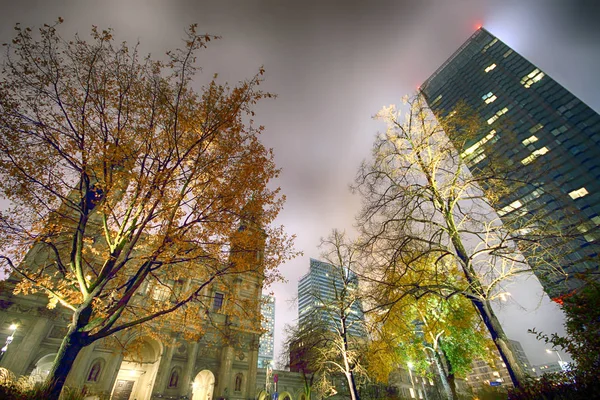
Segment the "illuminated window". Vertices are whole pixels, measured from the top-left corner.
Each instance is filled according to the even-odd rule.
[[[498,39],[496,38],[494,38],[491,42],[484,46],[484,48],[482,50],[483,54],[484,53],[492,46],[496,43],[497,43]]]
[[[531,155],[522,160],[521,162],[523,165],[527,165],[534,161],[537,158],[542,155],[543,155],[550,151],[547,147],[543,147],[539,149],[532,152]]]
[[[513,211],[518,209],[524,205],[518,200],[515,201],[499,210],[498,209],[498,213],[501,217]]]
[[[577,226],[577,230],[581,233],[585,235],[582,236],[589,242],[593,242],[599,239],[600,237],[600,232],[598,231],[587,233],[589,231],[593,229],[594,225],[589,222],[587,222]]]
[[[438,95],[440,96],[437,96],[435,100],[432,100],[434,101],[430,104],[432,105],[436,104],[438,102],[442,99],[442,94]]]
[[[528,138],[522,141],[522,143],[525,147],[526,146],[539,140],[538,139],[535,135],[533,135]]]
[[[583,187],[576,190],[570,192],[569,195],[572,199],[575,199],[580,198],[586,196],[589,192],[585,189],[587,188]]]
[[[524,202],[528,202],[538,198],[544,193],[543,190],[544,189],[539,188],[537,189],[536,189],[527,195],[526,195],[521,198]]]
[[[496,68],[496,64],[494,63],[485,68],[485,70],[484,70],[486,73]]]
[[[486,155],[483,153],[481,153],[470,161],[473,166],[481,161],[486,158]]]
[[[486,102],[484,103],[489,104],[496,100],[498,98],[491,92],[490,92],[483,96],[482,95],[482,99]]]
[[[509,55],[513,53],[513,51],[514,50],[510,49],[508,51],[503,54],[503,58],[505,58],[509,56]]]
[[[543,128],[543,125],[539,123],[533,127],[529,129],[529,132],[533,134],[534,133],[538,131]]]
[[[496,130],[491,130],[488,135],[487,135],[483,138],[465,150],[461,155],[462,158],[466,158],[467,156],[471,155],[479,148],[484,144],[486,143],[495,136],[496,132]]]
[[[591,219],[591,220],[594,224],[599,225],[600,225],[600,216],[596,216]]]
[[[508,110],[508,108],[506,107],[501,110],[497,111],[496,114],[487,120],[487,123],[490,125],[496,121],[501,115],[505,114]]]
[[[580,233],[584,233],[590,230],[592,228],[585,223],[578,226],[577,225],[577,229]]]
[[[158,283],[154,283],[152,288],[151,295],[152,299],[158,301],[165,301],[169,298],[170,294],[170,288],[167,287]]]
[[[541,79],[546,75],[537,68],[532,71],[532,72],[525,76],[521,79],[521,83],[525,88],[529,88],[535,83],[541,80]]]

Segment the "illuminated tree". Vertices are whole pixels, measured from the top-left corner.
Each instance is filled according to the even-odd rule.
[[[520,212],[510,213],[508,209],[502,224],[493,211],[504,194],[527,184],[526,180],[517,181],[510,166],[494,162],[491,154],[486,165],[475,177],[469,173],[460,154],[448,139],[460,144],[472,143],[482,130],[482,123],[461,106],[440,123],[434,117],[421,96],[407,100],[408,111],[403,119],[393,105],[384,109],[377,115],[387,123],[387,131],[375,139],[372,159],[361,166],[354,189],[363,196],[363,208],[358,219],[363,235],[364,251],[372,256],[366,273],[374,284],[393,287],[401,300],[408,290],[418,297],[433,293],[447,299],[459,294],[470,300],[489,332],[509,371],[513,383],[518,386],[525,378],[503,330],[492,308],[492,301],[506,294],[502,285],[517,274],[532,272],[520,251],[528,255],[528,261],[537,268],[563,273],[555,264],[557,257],[541,238],[560,237],[561,233],[548,216],[524,215]],[[385,281],[380,278],[391,271],[397,276],[397,281]],[[421,271],[426,274],[426,281],[421,281]],[[414,275],[406,279],[406,273]]]
[[[62,39],[55,26],[44,25],[37,33],[17,25],[15,38],[7,48],[0,91],[0,195],[8,201],[0,216],[3,235],[0,240],[1,258],[12,279],[18,279],[16,294],[46,293],[49,307],[59,306],[73,316],[47,381],[47,398],[57,399],[75,358],[82,348],[100,339],[135,328],[158,334],[166,327],[198,338],[211,318],[212,295],[208,286],[226,287],[235,276],[253,276],[257,283],[269,284],[280,277],[276,267],[294,253],[282,227],[271,227],[285,199],[268,182],[278,175],[271,150],[265,148],[258,139],[263,127],[254,125],[252,107],[262,98],[273,96],[258,89],[263,72],[233,87],[212,81],[198,91],[192,88],[197,53],[216,37],[197,34],[195,24],[188,30],[183,49],[168,52],[166,62],[140,57],[136,46],[115,44],[112,31],[92,29],[89,43],[77,35],[73,40]],[[227,298],[222,311],[230,314],[233,325],[259,320],[244,313],[259,309],[257,299]]]
[[[380,381],[387,382],[387,378],[397,365],[411,365],[419,374],[425,375],[433,372],[432,366],[436,369],[448,398],[457,399],[455,376],[464,377],[470,370],[471,360],[484,356],[487,349],[487,340],[481,320],[469,301],[462,296],[443,297],[442,292],[435,292],[435,280],[441,278],[430,271],[431,264],[425,264],[418,271],[415,263],[399,277],[393,269],[386,271],[379,281],[387,281],[387,285],[371,285],[370,304],[373,310],[369,317],[369,322],[373,327],[373,339],[368,352],[368,369],[370,374]],[[415,290],[415,282],[427,290]],[[443,279],[450,282],[455,278],[448,276]],[[453,274],[458,272],[455,268]]]

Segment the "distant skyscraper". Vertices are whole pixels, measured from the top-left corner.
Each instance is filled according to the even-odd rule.
[[[275,299],[273,296],[263,295],[262,298],[261,313],[262,317],[261,328],[267,331],[261,335],[259,343],[258,368],[266,368],[268,365],[273,366],[274,350],[274,332],[275,310]]]
[[[513,340],[509,340],[512,346],[512,348],[518,361],[521,365],[521,367],[526,373],[531,374],[532,372],[532,367],[524,350],[520,342]]]
[[[544,375],[545,374],[549,374],[562,372],[565,370],[561,364],[562,363],[556,362],[552,362],[544,364],[536,365],[532,368],[535,372],[536,376],[540,377]]]
[[[489,32],[482,28],[476,31],[419,89],[436,116],[447,116],[461,100],[477,112],[487,127],[478,137],[459,150],[474,175],[487,161],[488,156],[501,157],[507,165],[516,165],[518,177],[535,176],[535,182],[504,196],[496,212],[504,219],[510,215],[521,215],[526,218],[531,215],[546,216],[556,221],[563,231],[575,238],[564,241],[559,248],[559,263],[566,274],[557,274],[548,269],[541,269],[536,272],[547,293],[555,300],[583,284],[576,275],[583,272],[595,272],[598,277],[600,205],[600,116],[568,91]],[[553,247],[558,242],[548,242],[546,247]],[[531,254],[524,254],[531,263]]]
[[[333,305],[336,299],[337,294],[343,286],[343,280],[344,274],[350,274],[351,287],[358,287],[358,279],[352,272],[346,269],[342,270],[339,267],[310,258],[310,271],[298,281],[298,302],[299,322],[301,326],[311,317],[317,317],[333,327],[340,323],[339,321],[332,317],[329,311],[329,305]],[[361,301],[354,301],[351,306],[348,320],[349,324],[348,332],[352,335],[360,337],[365,335],[363,323],[364,317]]]

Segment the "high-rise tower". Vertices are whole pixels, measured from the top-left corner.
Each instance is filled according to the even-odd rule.
[[[348,327],[348,333],[356,337],[361,337],[365,335],[363,323],[364,317],[361,301],[354,298],[352,294],[342,295],[344,290],[355,291],[359,283],[357,277],[349,270],[310,258],[310,271],[298,281],[298,304],[299,322],[301,326],[311,318],[318,318],[333,329],[339,324],[339,319],[332,310],[339,306],[340,301],[349,306],[347,323]]]
[[[262,318],[261,327],[265,332],[261,335],[259,344],[258,365],[259,368],[265,368],[269,366],[273,367],[274,349],[274,335],[275,313],[275,300],[274,296],[264,295],[262,296],[261,311]]]
[[[500,156],[507,165],[513,165],[517,176],[532,178],[528,184],[504,196],[496,211],[501,218],[505,219],[512,214],[545,216],[555,221],[565,235],[559,247],[558,261],[564,273],[558,274],[541,269],[535,271],[550,298],[557,299],[582,285],[579,274],[593,272],[598,276],[600,247],[600,146],[600,116],[593,110],[542,71],[482,27],[477,31],[421,86],[420,91],[437,117],[447,116],[461,101],[478,114],[485,127],[477,138],[458,150],[474,175],[491,155]],[[549,241],[548,247],[557,244]]]

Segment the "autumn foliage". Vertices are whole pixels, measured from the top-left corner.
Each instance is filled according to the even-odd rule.
[[[49,397],[57,397],[78,350],[99,339],[153,322],[152,334],[160,334],[163,324],[196,338],[206,327],[212,287],[230,288],[230,277],[251,275],[259,287],[280,278],[276,267],[293,254],[291,242],[282,229],[271,224],[281,209],[284,197],[268,183],[279,174],[271,152],[258,140],[263,127],[252,122],[253,106],[261,99],[273,96],[258,89],[264,71],[232,87],[213,80],[199,90],[192,89],[197,53],[217,37],[197,34],[196,26],[190,26],[182,48],[168,53],[165,61],[140,56],[137,47],[115,42],[112,31],[93,27],[89,42],[78,36],[71,40],[62,39],[57,30],[58,24],[43,26],[38,32],[16,25],[16,36],[8,46],[0,84],[0,195],[6,200],[0,215],[0,256],[5,272],[18,281],[16,293],[42,293],[48,296],[48,307],[62,307],[74,316],[49,378]],[[228,298],[224,305],[238,323],[251,320],[242,313],[258,309],[255,299]]]

